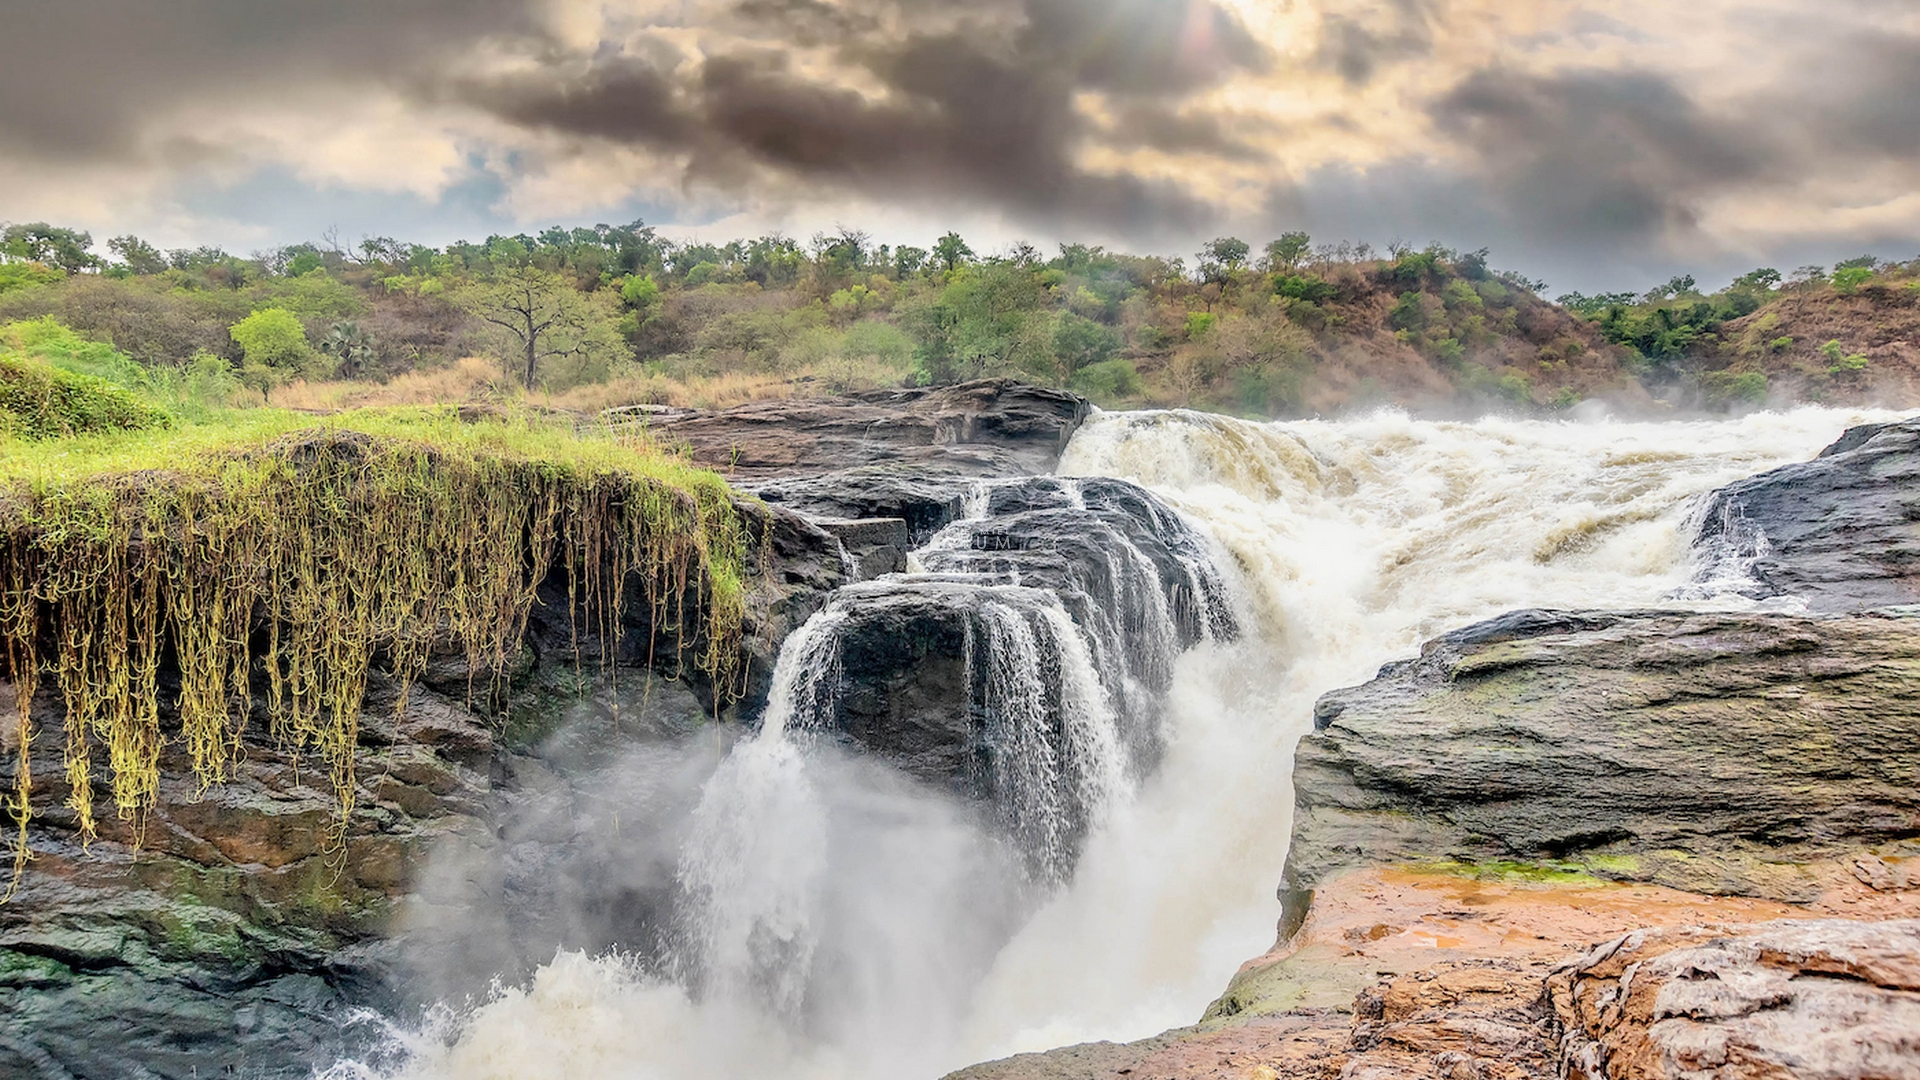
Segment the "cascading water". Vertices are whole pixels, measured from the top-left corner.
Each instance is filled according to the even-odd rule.
[[[834,673],[855,662],[858,589],[883,598],[898,583],[856,586],[789,642],[764,731],[738,746],[708,783],[679,874],[700,910],[680,984],[616,959],[565,954],[426,1042],[404,1073],[449,1080],[503,1077],[928,1076],[987,1057],[1098,1038],[1131,1039],[1194,1020],[1239,963],[1270,945],[1291,814],[1290,754],[1320,692],[1356,682],[1436,633],[1513,608],[1748,603],[1726,589],[1694,588],[1688,513],[1699,495],[1742,476],[1811,456],[1851,424],[1884,417],[1805,408],[1711,423],[1423,422],[1390,412],[1353,421],[1257,424],[1182,412],[1096,415],[1073,440],[1061,472],[1135,480],[1198,522],[1234,565],[1233,572],[1161,592],[1170,622],[1205,620],[1209,588],[1231,593],[1240,633],[1190,634],[1169,654],[1137,632],[1115,646],[1097,616],[1071,610],[1037,556],[996,563],[995,486],[975,498],[976,515],[920,552],[927,590],[971,597],[967,669],[1021,702],[1035,700],[1018,673],[1041,672],[1040,689],[1087,703],[1105,693],[1125,780],[1074,790],[1073,801],[1102,807],[1063,886],[1036,892],[1015,851],[1033,840],[963,799],[841,751],[825,733],[844,712]],[[1007,784],[1044,793],[1032,813],[1064,814],[1059,777],[1080,753],[1100,758],[1098,725],[1054,705],[1053,738],[1023,744],[1042,727],[981,695],[974,706],[999,718],[994,739],[1017,750]],[[1158,750],[1144,776],[1130,748],[1128,680],[1151,687]],[[1146,572],[1118,546],[1111,565],[1071,581],[1078,594],[1107,604]],[[1054,485],[1063,511],[1105,498],[1092,482]],[[1046,667],[1042,639],[1082,642],[1085,660]],[[1162,584],[1188,571],[1156,563]],[[1002,573],[993,585],[953,575]],[[1050,495],[1022,511],[1044,518]]]

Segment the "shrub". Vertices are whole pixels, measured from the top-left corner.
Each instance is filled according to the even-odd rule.
[[[254,312],[230,327],[230,335],[241,348],[247,365],[264,367],[289,372],[299,369],[311,355],[304,328],[298,317],[284,308],[266,308]]]
[[[0,433],[33,440],[87,434],[172,427],[174,420],[166,413],[131,392],[96,377],[63,370],[42,361],[14,353],[0,352]]]
[[[1864,266],[1843,266],[1832,273],[1831,280],[1836,290],[1845,295],[1851,295],[1875,276],[1874,269]]]
[[[1185,327],[1188,340],[1198,340],[1205,337],[1213,328],[1216,322],[1216,318],[1213,314],[1201,312],[1189,312],[1186,317]]]
[[[1286,298],[1316,304],[1322,304],[1334,299],[1339,287],[1316,276],[1287,274],[1275,277],[1275,294]]]
[[[11,291],[48,285],[65,279],[65,275],[57,269],[32,262],[0,263],[0,295]]]
[[[1096,400],[1109,402],[1138,395],[1143,387],[1134,363],[1125,359],[1111,359],[1083,367],[1074,373],[1070,382],[1071,388]]]
[[[1700,381],[1704,393],[1709,403],[1723,408],[1741,403],[1756,404],[1766,401],[1769,390],[1769,381],[1765,374],[1757,372],[1741,372],[1716,371],[1703,374]]]

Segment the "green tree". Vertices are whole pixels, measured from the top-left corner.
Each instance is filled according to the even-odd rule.
[[[952,272],[974,257],[974,252],[958,234],[950,231],[935,242],[932,254],[934,261],[947,271]]]
[[[8,226],[0,235],[0,253],[11,259],[37,262],[56,267],[68,274],[75,274],[102,266],[102,260],[89,252],[92,242],[92,236],[86,232],[57,227],[44,222]]]
[[[470,284],[455,295],[455,304],[492,328],[504,355],[518,361],[526,389],[535,388],[540,364],[545,360],[568,357],[585,362],[606,362],[617,350],[617,319],[599,294],[582,294],[566,276],[531,266],[515,266],[499,271],[491,278]]]
[[[1197,255],[1201,277],[1208,281],[1224,282],[1245,264],[1251,249],[1245,241],[1231,237],[1213,239]]]
[[[267,368],[288,375],[298,371],[312,355],[304,328],[297,315],[283,308],[271,307],[256,311],[231,326],[229,332],[234,341],[241,347],[246,366]]]
[[[110,239],[107,245],[110,251],[117,255],[132,273],[139,275],[159,274],[169,269],[169,262],[159,248],[131,234]]]
[[[1053,336],[1053,350],[1066,375],[1070,376],[1081,369],[1107,361],[1117,352],[1122,342],[1120,333],[1115,329],[1066,311],[1060,315],[1056,323]]]
[[[1265,267],[1269,272],[1294,271],[1304,264],[1311,252],[1311,237],[1305,231],[1290,231],[1268,244],[1265,249]]]

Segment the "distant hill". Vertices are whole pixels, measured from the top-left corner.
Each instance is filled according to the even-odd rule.
[[[1756,271],[1709,296],[1684,277],[1646,293],[1543,298],[1544,284],[1490,267],[1487,252],[1313,244],[1303,233],[1287,234],[1258,252],[1231,236],[1210,242],[1189,262],[1066,244],[1050,257],[1027,245],[983,256],[952,232],[925,248],[885,246],[852,229],[802,242],[775,235],[721,244],[676,244],[638,222],[428,247],[379,238],[349,250],[302,243],[242,259],[211,247],[163,253],[135,237],[113,238],[114,263],[91,255],[91,236],[45,224],[7,227],[0,248],[0,327],[51,318],[150,373],[192,368],[200,384],[224,371],[254,400],[313,409],[534,395],[544,405],[588,411],[627,404],[724,405],[761,398],[1005,376],[1073,388],[1110,407],[1187,406],[1267,418],[1328,414],[1392,404],[1431,414],[1467,415],[1494,409],[1550,415],[1596,398],[1624,411],[1735,410],[1806,400],[1903,404],[1920,401],[1915,265],[1855,259],[1832,270]],[[516,330],[515,292],[537,309],[533,343]]]

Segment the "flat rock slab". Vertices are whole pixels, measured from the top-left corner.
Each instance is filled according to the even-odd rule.
[[[1579,874],[1463,873],[1388,868],[1346,873],[1325,883],[1306,925],[1271,953],[1247,964],[1200,1024],[1129,1044],[1092,1043],[971,1066],[947,1080],[1399,1080],[1410,1076],[1459,1080],[1558,1080],[1562,1052],[1596,1038],[1573,1013],[1567,972],[1580,971],[1580,1002],[1596,1002],[1622,969],[1590,963],[1626,939],[1691,945],[1811,917],[1825,936],[1879,942],[1883,930],[1920,914],[1920,892],[1881,893],[1864,886],[1842,861],[1816,868],[1827,889],[1810,905],[1686,893],[1653,885],[1612,883]],[[1610,1073],[1610,1077],[1645,1076],[1782,1077],[1793,1072]],[[1900,963],[1897,937],[1850,954]],[[1666,950],[1648,945],[1649,958]]]
[[[1568,1080],[1693,1080],[1774,1080],[1783,1076],[1812,1080],[1920,1080],[1920,920],[1863,923],[1834,920],[1792,920],[1739,928],[1686,927],[1638,931],[1607,943],[1552,977],[1549,991],[1564,1032],[1560,1053]]]

